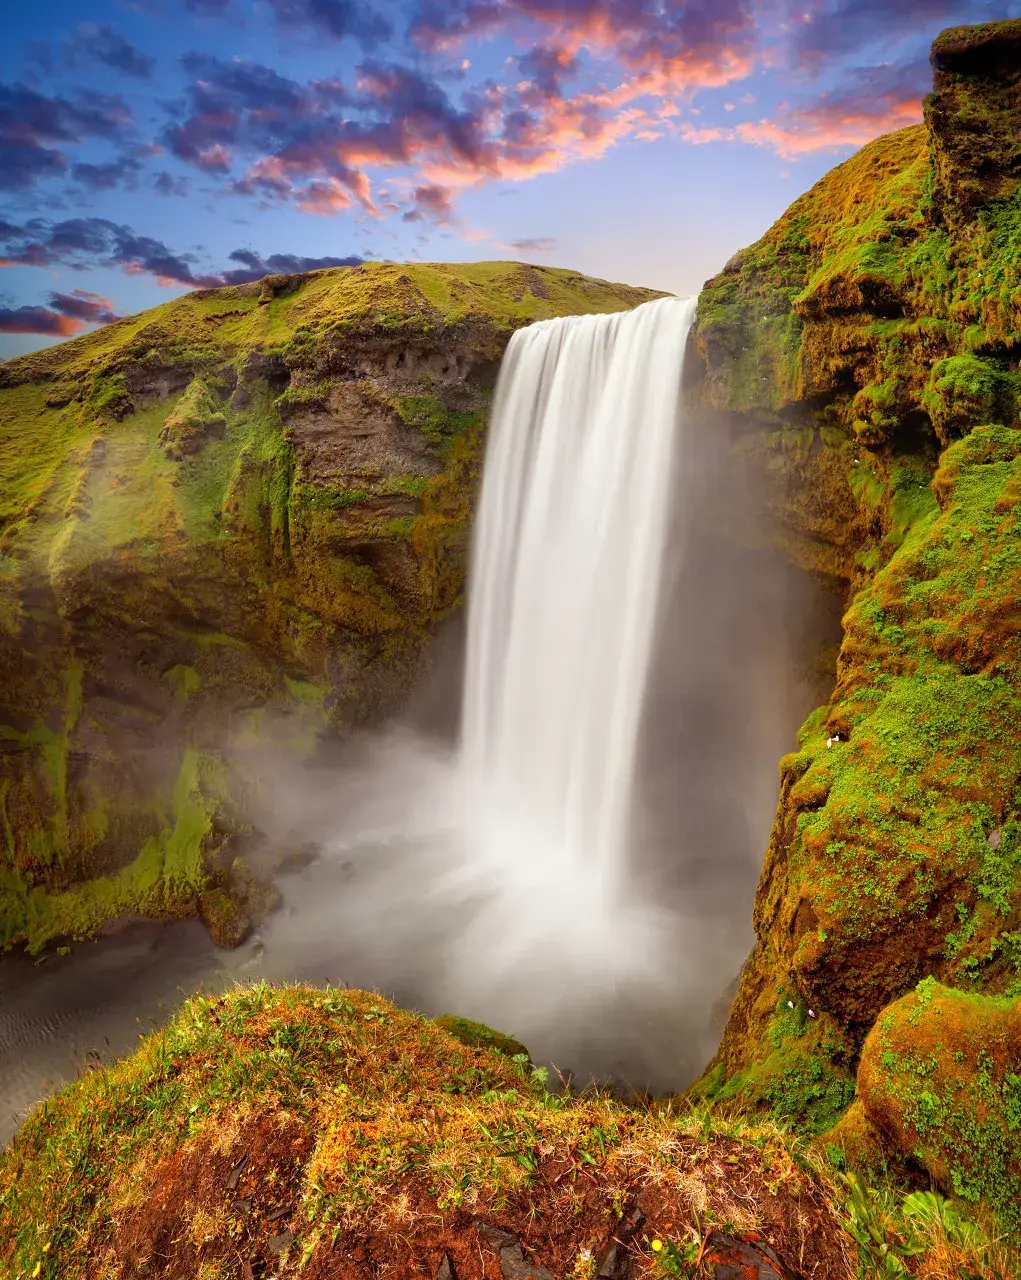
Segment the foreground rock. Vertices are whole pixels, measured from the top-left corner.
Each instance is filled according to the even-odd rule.
[[[458,1276],[460,1280],[636,1276],[660,1256],[739,1258],[756,1258],[775,1275],[851,1280],[857,1250],[841,1219],[830,1179],[775,1130],[723,1126],[689,1115],[634,1110],[610,1099],[550,1096],[525,1059],[463,1044],[442,1027],[366,992],[261,986],[188,1002],[166,1031],[146,1038],[131,1058],[88,1074],[37,1111],[0,1158],[0,1274],[42,1277],[219,1276],[224,1280],[270,1274],[318,1280],[360,1277]]]
[[[858,1095],[865,1117],[899,1156],[923,1166],[938,1186],[973,1203],[990,1203],[1006,1230],[1021,1231],[1021,1003],[971,995],[946,988],[928,979],[911,995],[893,1004],[879,1017],[863,1047],[858,1076]]]
[[[0,945],[85,935],[121,914],[203,914],[224,944],[237,940],[268,903],[252,886],[247,860],[260,844],[246,814],[245,752],[267,747],[290,759],[312,750],[319,735],[382,716],[399,705],[422,667],[431,630],[461,601],[468,531],[496,362],[515,327],[548,316],[627,309],[655,294],[562,271],[498,263],[444,267],[366,265],[196,293],[40,353],[0,365]]]

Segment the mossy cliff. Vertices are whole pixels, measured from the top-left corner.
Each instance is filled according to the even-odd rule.
[[[821,181],[705,288],[696,339],[706,362],[705,400],[774,479],[772,500],[791,553],[801,564],[842,580],[849,598],[833,696],[805,723],[798,751],[781,761],[781,795],[755,907],[757,946],[744,971],[717,1060],[699,1088],[716,1097],[741,1097],[820,1134],[838,1119],[852,1099],[859,1054],[891,1017],[882,1010],[933,977],[966,994],[970,1034],[1006,1015],[992,998],[1021,995],[1021,436],[1021,21],[945,31],[933,44],[934,92],[925,102],[925,123],[876,140]],[[913,1036],[923,1059],[942,1003],[914,1004],[894,1054],[906,1065]],[[960,1184],[925,1142],[903,1149],[952,1190],[978,1193],[975,1178]],[[890,1108],[873,1105],[876,1062],[869,1056],[864,1105],[895,1144],[903,1136]],[[956,1107],[964,1097],[934,1058],[932,1091]],[[979,1048],[960,1047],[974,1077]]]
[[[202,913],[218,939],[234,942],[264,895],[245,870],[244,777],[225,761],[224,748],[271,743],[283,751],[308,752],[323,731],[337,731],[395,708],[420,668],[431,628],[461,601],[468,529],[491,388],[498,359],[515,327],[549,316],[625,309],[657,295],[559,270],[493,263],[451,266],[364,265],[197,292],[59,346],[0,366],[0,945],[82,935],[123,913]]]

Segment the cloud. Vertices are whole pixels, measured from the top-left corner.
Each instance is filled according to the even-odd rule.
[[[224,282],[231,284],[251,282],[270,274],[296,274],[325,268],[359,266],[366,260],[359,256],[337,257],[309,257],[287,254],[271,254],[266,260],[249,250],[236,250],[229,255],[230,260],[242,263],[242,267],[229,269],[223,273]]]
[[[795,29],[794,50],[796,60],[805,66],[855,53],[866,47],[882,43],[887,48],[900,39],[924,32],[933,35],[942,27],[955,24],[989,21],[1008,16],[1011,5],[1000,0],[813,0],[798,5],[802,19]]]
[[[430,51],[448,50],[469,37],[487,37],[500,30],[531,26],[552,31],[563,48],[611,58],[630,72],[646,76],[646,87],[679,93],[695,87],[725,84],[748,75],[756,40],[756,14],[752,0],[691,0],[683,5],[673,0],[421,0],[408,30],[413,42]]]
[[[388,20],[372,5],[362,0],[266,0],[280,29],[295,31],[304,30],[315,36],[325,35],[332,40],[353,39],[367,49],[372,49],[391,37],[393,30]]]
[[[132,228],[101,218],[80,218],[54,222],[34,218],[20,227],[0,219],[0,266],[68,267],[77,271],[93,267],[119,268],[130,274],[146,274],[155,277],[160,284],[208,288],[257,280],[267,274],[301,272],[325,267],[357,265],[364,260],[359,257],[305,257],[289,254],[271,254],[265,260],[249,250],[238,249],[228,259],[241,265],[219,272],[200,271],[194,254],[179,254],[157,239],[137,234]],[[112,307],[109,301],[76,289],[70,295],[52,294],[50,304],[71,318],[82,318],[89,305],[95,304],[97,314]]]
[[[69,165],[65,154],[51,144],[58,143],[77,143],[88,137],[123,140],[128,136],[132,115],[120,97],[83,89],[74,98],[45,96],[22,84],[0,84],[0,190],[25,190],[38,181],[63,174]]]
[[[113,189],[123,184],[133,187],[137,185],[137,177],[143,167],[140,161],[132,155],[124,155],[118,159],[104,164],[95,164],[84,162],[75,163],[71,168],[72,178],[81,185],[94,192]]]
[[[21,227],[8,225],[0,237],[0,261],[4,265],[50,266],[65,265],[77,268],[92,266],[120,267],[132,274],[152,274],[162,283],[204,287],[223,283],[221,277],[196,273],[194,256],[174,254],[162,241],[135,233],[131,228],[102,218],[76,218],[53,223],[36,217]]]
[[[559,248],[559,240],[552,237],[537,237],[510,241],[505,247],[520,253],[538,253],[543,254],[551,252]]]
[[[188,179],[173,176],[168,172],[164,170],[155,175],[152,185],[155,191],[162,196],[186,196],[189,189]]]
[[[54,292],[49,295],[49,306],[63,316],[89,324],[107,324],[123,318],[114,312],[112,301],[98,294],[77,289],[68,294]]]
[[[157,64],[156,58],[139,50],[109,23],[82,22],[63,44],[64,58],[69,66],[79,67],[94,63],[99,63],[130,77],[141,79],[150,79]]]
[[[23,306],[16,308],[0,308],[0,333],[17,334],[33,334],[69,337],[81,332],[86,326],[83,322],[40,306]]]
[[[518,60],[519,71],[528,83],[522,89],[523,101],[530,106],[553,99],[562,99],[564,82],[578,74],[579,62],[575,54],[564,46],[537,44]]]
[[[288,202],[307,212],[330,215],[358,208],[375,215],[395,211],[394,201],[373,195],[380,171],[404,171],[412,191],[447,191],[443,200],[412,198],[411,208],[396,206],[406,220],[451,221],[453,192],[496,179],[521,180],[603,154],[626,139],[660,138],[677,110],[675,96],[745,76],[753,64],[755,33],[750,0],[693,0],[682,6],[670,0],[473,0],[418,0],[410,32],[420,47],[434,53],[463,38],[513,27],[541,35],[508,64],[517,79],[506,85],[487,80],[454,96],[426,64],[405,65],[375,56],[363,60],[351,84],[329,79],[300,84],[263,65],[193,53],[181,60],[191,80],[162,138],[177,159],[227,180],[227,191],[265,203]],[[384,35],[370,7],[343,0],[268,0],[277,22],[285,27],[317,27],[334,37],[352,35],[367,44]],[[587,86],[569,93],[569,86],[584,75]]]
[[[279,74],[274,69],[240,59],[228,62],[211,55],[190,52],[181,59],[182,68],[193,78],[186,92],[186,102],[173,112],[182,122],[167,126],[162,138],[174,156],[207,172],[225,173],[231,168],[235,148],[245,154],[269,153],[312,137],[333,110],[348,100],[346,88],[336,80],[315,80],[304,86]]]
[[[439,223],[452,223],[454,219],[451,201],[451,192],[446,188],[437,184],[426,184],[415,189],[412,196],[412,208],[403,214],[403,222],[414,222],[427,220]]]
[[[781,105],[774,118],[740,123],[734,126],[700,126],[687,122],[679,133],[685,141],[696,144],[735,140],[770,148],[786,159],[795,159],[812,152],[861,146],[882,134],[919,122],[922,118],[922,100],[932,78],[927,60],[916,60],[870,68],[852,68],[837,88],[799,106]]]

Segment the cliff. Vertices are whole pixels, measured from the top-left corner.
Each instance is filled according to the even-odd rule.
[[[56,347],[0,365],[0,945],[82,936],[121,914],[202,914],[218,941],[236,942],[271,891],[252,880],[245,854],[260,840],[245,818],[246,778],[233,748],[271,743],[282,752],[308,753],[318,738],[394,710],[421,669],[432,629],[462,598],[467,537],[490,395],[499,358],[514,328],[548,316],[626,309],[657,294],[558,270],[495,263],[451,266],[364,265],[197,292]]]
[[[1021,995],[1021,758],[1017,728],[1021,711],[1021,275],[1021,21],[947,30],[933,44],[934,91],[925,102],[925,124],[878,139],[822,180],[705,288],[696,337],[706,365],[705,400],[773,477],[772,502],[791,553],[801,564],[844,582],[849,597],[832,698],[803,726],[799,751],[782,760],[780,801],[754,909],[757,945],[745,968],[717,1060],[699,1088],[715,1099],[738,1098],[821,1135],[842,1116],[857,1091],[856,1111],[831,1135],[839,1145],[867,1119],[883,1145],[961,1196],[993,1202],[1007,1227],[1018,1227],[1019,1169],[1001,1150],[1017,1142],[1021,1048],[1006,1009]],[[923,979],[956,989],[954,999],[895,1005]],[[967,1110],[969,1097],[979,1121],[952,1133],[951,1112]],[[932,1103],[928,1131],[918,1109]]]

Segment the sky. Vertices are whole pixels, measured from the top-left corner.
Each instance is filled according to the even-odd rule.
[[[1021,16],[1021,0],[92,0],[6,0],[0,64],[0,359],[22,354],[197,288],[361,260],[414,261],[524,260],[684,294],[693,293],[740,247],[757,239],[796,196],[872,137],[921,120],[921,100],[932,84],[927,47],[944,26]]]

